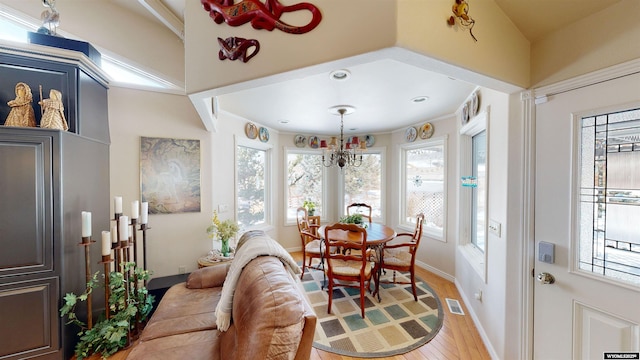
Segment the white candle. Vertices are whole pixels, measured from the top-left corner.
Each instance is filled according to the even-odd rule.
[[[111,225],[111,242],[113,243],[117,243],[118,239],[117,238],[117,223],[116,225],[115,223]]]
[[[148,202],[142,202],[141,205],[141,223],[143,224],[147,224],[148,222]]]
[[[129,229],[129,223],[128,225],[129,220],[127,216],[122,216],[119,218],[120,224],[119,223],[120,235],[120,241],[128,241],[129,233],[128,235]]]
[[[91,235],[91,212],[82,211],[82,237],[90,237]]]
[[[122,197],[120,196],[116,196],[114,199],[114,212],[118,214],[121,214],[122,212]]]
[[[111,235],[110,231],[102,231],[102,256],[105,256],[110,255],[111,251]]]
[[[134,219],[138,219],[139,217],[139,201],[137,200],[131,202],[131,218]]]

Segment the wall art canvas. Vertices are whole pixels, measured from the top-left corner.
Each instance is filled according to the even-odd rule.
[[[200,140],[164,138],[141,137],[140,156],[140,169],[142,201],[149,202],[149,214],[166,214],[188,212],[201,212],[200,159]]]

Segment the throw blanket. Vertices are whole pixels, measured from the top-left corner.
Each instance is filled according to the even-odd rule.
[[[279,258],[283,263],[293,278],[299,281],[299,276],[301,272],[300,268],[288,252],[278,243],[262,231],[255,230],[244,233],[238,243],[234,259],[229,268],[221,293],[221,298],[215,310],[216,322],[219,331],[226,331],[230,327],[233,299],[236,284],[244,267],[252,260],[259,256],[273,256]]]

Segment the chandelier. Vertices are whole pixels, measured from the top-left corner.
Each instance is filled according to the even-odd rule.
[[[350,166],[357,167],[361,165],[363,160],[362,151],[366,149],[366,142],[363,140],[359,141],[357,136],[352,137],[346,143],[344,139],[343,129],[344,123],[343,119],[345,114],[350,114],[354,112],[355,108],[348,106],[337,106],[329,109],[331,113],[340,115],[341,122],[340,127],[340,134],[339,145],[336,136],[332,137],[328,145],[326,140],[321,140],[320,146],[323,150],[322,161],[323,165],[327,167],[337,166],[341,169],[346,166]]]

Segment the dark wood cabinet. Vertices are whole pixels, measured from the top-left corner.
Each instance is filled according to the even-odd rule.
[[[47,96],[50,88],[62,91],[69,131],[35,128],[0,127],[0,359],[69,359],[73,354],[78,327],[67,325],[59,313],[65,293],[81,294],[85,288],[85,264],[84,249],[81,245],[81,211],[92,211],[92,238],[99,241],[90,248],[92,273],[101,271],[100,231],[110,229],[109,140],[107,98],[107,82],[99,69],[80,53],[58,50],[48,52],[47,47],[31,45],[17,48],[0,45],[0,124],[4,123],[10,109],[6,102],[15,98],[14,87],[17,82],[27,82],[34,91],[34,108],[38,122],[40,118],[37,90],[41,84]],[[94,320],[104,308],[104,289],[97,289],[93,294]],[[86,319],[86,304],[81,304],[76,311]]]

